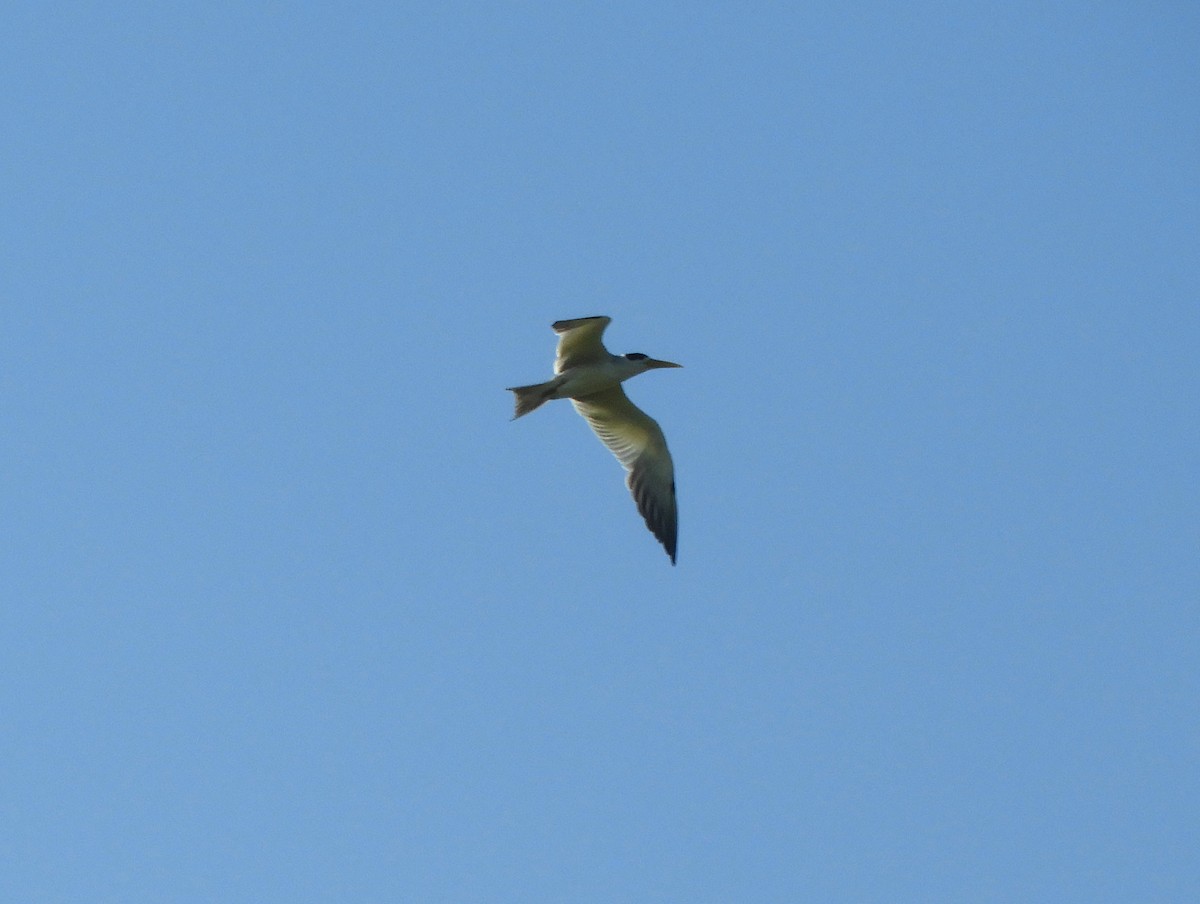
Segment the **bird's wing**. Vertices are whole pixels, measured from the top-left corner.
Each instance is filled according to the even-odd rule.
[[[676,557],[678,522],[673,463],[662,431],[657,422],[647,415],[631,402],[618,384],[611,389],[572,400],[577,411],[585,417],[594,431],[627,470],[627,485],[648,528],[665,548],[674,565]]]
[[[559,336],[555,366],[555,373],[561,373],[568,368],[582,365],[599,363],[609,360],[609,354],[603,344],[601,336],[612,318],[605,316],[589,317],[555,322],[552,327]]]

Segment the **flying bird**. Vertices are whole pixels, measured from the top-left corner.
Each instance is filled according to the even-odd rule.
[[[607,352],[601,337],[612,318],[603,315],[555,322],[552,327],[559,336],[553,379],[543,383],[509,388],[515,395],[515,421],[550,400],[568,398],[627,471],[626,483],[646,524],[675,564],[678,525],[673,463],[660,425],[630,401],[620,383],[655,368],[677,368],[681,365],[635,353],[618,356]]]

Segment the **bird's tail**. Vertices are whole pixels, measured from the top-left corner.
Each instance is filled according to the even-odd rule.
[[[515,411],[514,420],[538,408],[545,402],[551,399],[559,381],[556,379],[543,383],[517,387],[507,389],[515,394]]]

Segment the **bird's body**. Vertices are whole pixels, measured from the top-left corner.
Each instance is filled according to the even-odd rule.
[[[677,510],[672,460],[659,424],[630,402],[620,383],[650,369],[681,366],[635,353],[623,356],[612,355],[603,347],[602,334],[612,318],[601,316],[554,322],[553,328],[560,336],[555,364],[555,377],[544,383],[511,388],[516,398],[516,419],[552,400],[567,398],[627,470],[627,484],[648,527],[665,548],[674,565],[677,545]]]

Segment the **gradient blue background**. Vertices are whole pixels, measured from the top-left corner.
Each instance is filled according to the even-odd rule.
[[[1200,367],[1200,13],[1192,3],[600,3],[9,4],[1,39],[2,112],[0,537],[0,899],[16,902],[750,901],[911,902],[1182,902],[1200,900]],[[564,402],[513,424],[507,387],[549,376],[557,318],[610,314],[609,347],[683,362],[630,383],[629,394],[663,424],[676,459],[682,523],[677,569],[643,528],[614,461]]]

